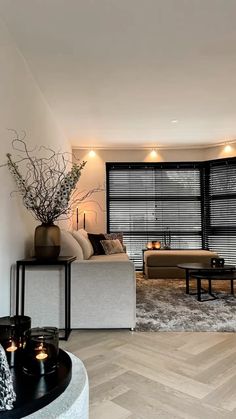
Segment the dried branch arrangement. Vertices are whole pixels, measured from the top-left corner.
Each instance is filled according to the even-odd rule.
[[[25,136],[20,139],[18,133],[14,130],[15,136],[12,142],[12,147],[16,155],[14,159],[10,153],[7,154],[7,165],[16,182],[18,190],[22,197],[24,206],[30,211],[34,218],[40,221],[44,224],[50,224],[62,217],[67,218],[71,215],[75,205],[91,196],[95,192],[101,189],[96,188],[88,192],[80,193],[76,192],[73,199],[73,194],[82,171],[87,162],[72,162],[72,155],[69,153],[56,152],[48,147],[39,147],[33,150],[29,150],[25,141]]]

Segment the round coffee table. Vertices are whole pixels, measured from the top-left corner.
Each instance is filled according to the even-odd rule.
[[[201,279],[208,279],[208,293],[215,299],[216,297],[212,294],[211,287],[211,280],[222,280],[226,279],[231,281],[231,293],[234,294],[233,286],[233,282],[236,278],[235,265],[225,265],[221,267],[211,266],[211,264],[197,263],[187,263],[183,264],[176,265],[180,268],[185,269],[186,278],[185,276],[186,284],[186,294],[190,294],[189,289],[189,282],[191,277],[197,279],[197,297],[198,301],[202,301],[201,298],[202,291],[201,284]]]

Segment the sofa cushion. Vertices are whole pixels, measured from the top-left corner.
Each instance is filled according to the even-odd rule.
[[[80,231],[73,230],[72,233],[73,237],[74,237],[81,247],[83,252],[84,259],[89,259],[93,254],[94,253],[92,245],[88,238],[83,235]]]
[[[105,238],[104,234],[94,234],[88,233],[88,238],[90,241],[92,245],[94,251],[94,255],[100,255],[105,254],[105,252],[101,243],[101,240],[105,240]]]
[[[118,232],[114,233],[114,232],[112,233],[106,233],[104,234],[105,238],[105,239],[109,240],[113,240],[117,239],[120,240],[121,243],[123,248],[124,252],[126,252],[126,247],[124,243],[123,242],[123,232]]]
[[[94,255],[88,260],[91,261],[107,262],[124,261],[129,261],[129,258],[127,254],[125,253],[116,253],[118,254],[104,255]]]
[[[105,235],[104,233],[105,239],[109,240],[113,240],[117,239],[120,240],[120,241],[123,246],[123,232],[118,232],[114,233],[105,233]]]
[[[71,233],[65,230],[61,229],[61,245],[60,256],[75,256],[79,260],[83,260],[84,258],[82,248],[72,235]]]
[[[81,234],[86,238],[88,238],[88,234],[86,230],[81,228],[81,229],[78,230],[80,234]]]
[[[114,239],[116,240],[101,240],[101,244],[103,247],[105,254],[108,255],[119,253],[124,253],[123,247],[119,239]]]
[[[163,266],[168,267],[172,266],[173,267],[179,264],[188,263],[205,263],[209,262],[212,257],[216,257],[217,253],[205,250],[156,250],[144,251],[144,258],[146,265],[152,267]]]

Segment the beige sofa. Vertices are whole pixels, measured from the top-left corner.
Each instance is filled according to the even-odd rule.
[[[61,238],[62,242],[61,255],[67,256],[76,254],[77,260],[72,263],[71,270],[71,328],[135,328],[136,316],[136,284],[134,264],[129,259],[126,253],[121,253],[110,255],[93,255],[93,249],[85,231],[71,232],[62,231]],[[60,268],[55,268],[48,267],[26,268],[25,314],[32,317],[32,326],[38,326],[49,325],[59,327],[64,327],[64,276]]]
[[[148,250],[144,252],[144,271],[146,278],[185,278],[185,270],[177,267],[177,265],[187,263],[210,263],[211,258],[218,257],[218,254],[215,252],[204,250]]]

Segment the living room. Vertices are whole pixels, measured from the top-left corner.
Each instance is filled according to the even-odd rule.
[[[135,331],[121,328],[86,328],[72,331],[67,342],[60,341],[60,347],[72,353],[84,363],[88,374],[90,391],[90,417],[98,419],[113,418],[147,419],[158,418],[233,418],[236,414],[234,395],[235,370],[234,361],[236,349],[234,300],[227,281],[213,283],[213,294],[221,297],[217,300],[198,302],[195,295],[185,295],[185,280],[149,278],[142,277],[142,256],[148,241],[160,241],[163,248],[165,229],[171,234],[170,252],[181,247],[182,229],[179,233],[168,227],[173,219],[180,222],[182,203],[174,214],[174,199],[169,209],[172,218],[169,225],[163,214],[164,204],[156,208],[156,202],[166,202],[166,197],[154,202],[147,189],[142,196],[144,182],[129,183],[132,197],[132,185],[138,190],[132,200],[125,195],[127,182],[121,183],[124,194],[118,196],[120,180],[113,182],[117,189],[111,196],[111,162],[117,175],[122,171],[132,177],[139,164],[138,170],[157,179],[159,171],[173,170],[177,173],[183,163],[193,165],[187,169],[192,173],[199,169],[200,180],[209,162],[224,162],[235,167],[236,145],[234,102],[236,97],[234,79],[236,58],[235,51],[236,32],[235,25],[236,4],[233,0],[181,1],[82,1],[70,0],[28,1],[0,0],[0,73],[1,189],[2,203],[0,209],[2,224],[0,241],[1,253],[1,271],[0,316],[11,315],[12,278],[16,261],[28,257],[31,252],[35,227],[39,224],[23,205],[13,178],[5,164],[7,153],[18,156],[12,145],[16,132],[27,144],[29,151],[41,146],[67,153],[87,162],[77,186],[79,191],[99,190],[73,209],[72,217],[60,223],[61,229],[83,229],[92,234],[108,233],[122,230],[127,253],[135,263],[137,279],[137,326]],[[208,247],[229,264],[235,264],[235,241],[228,238],[234,236],[235,223],[233,206],[234,198],[232,185],[231,202],[227,201],[228,211],[222,210],[220,228],[225,228],[226,218],[230,219],[227,238]],[[193,219],[193,229],[186,234],[194,243],[188,249],[208,249],[194,244],[203,236],[203,229],[195,231],[196,220],[192,209],[185,216],[186,223]],[[182,292],[185,304],[191,305],[177,311],[177,292]],[[168,315],[168,307],[176,294],[176,304]],[[179,328],[173,329],[173,320],[182,319]],[[134,218],[143,206],[146,202],[141,219]],[[218,232],[213,233],[222,240],[226,231]],[[203,199],[193,198],[200,206]],[[145,316],[145,327],[140,325]],[[212,245],[211,234],[206,232]],[[171,285],[166,292],[167,280]],[[230,179],[235,182],[234,171]],[[158,302],[159,291],[162,300]]]

